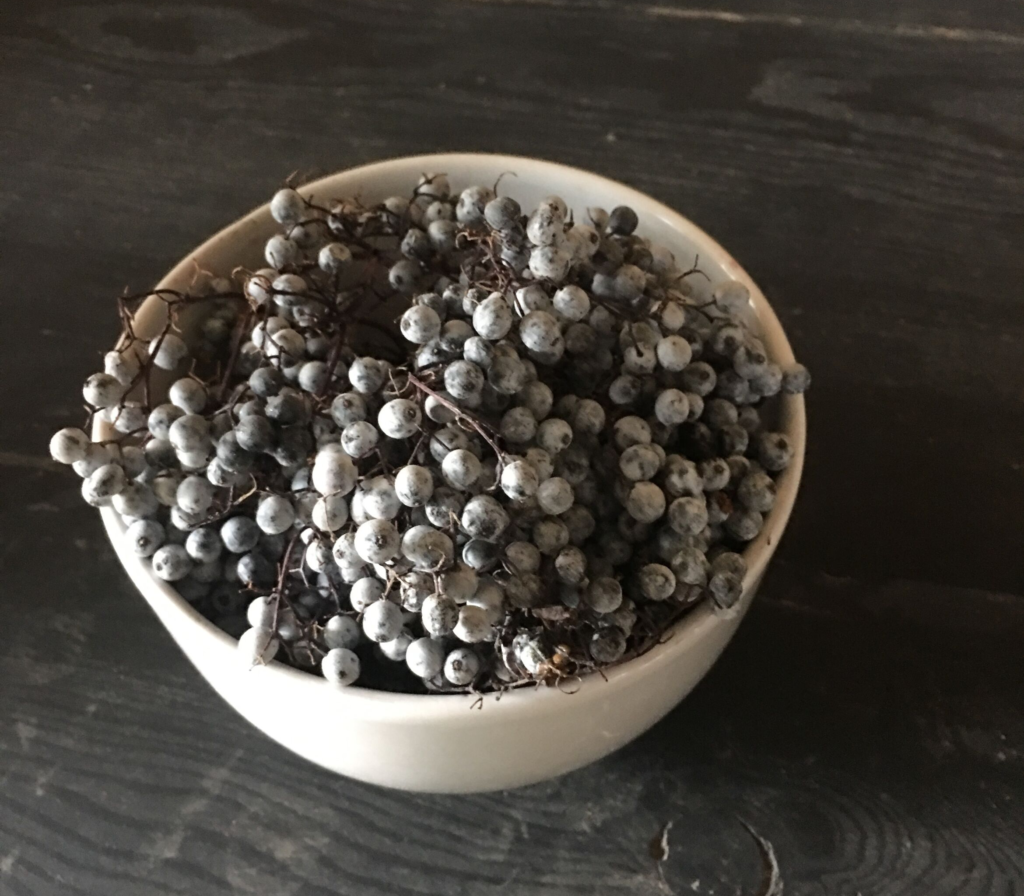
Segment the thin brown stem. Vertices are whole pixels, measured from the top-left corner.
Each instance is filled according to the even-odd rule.
[[[416,388],[428,395],[453,412],[457,418],[466,423],[484,439],[494,452],[499,462],[499,468],[503,465],[504,452],[486,426],[477,418],[463,409],[453,402],[442,395],[411,373],[406,373],[407,381]]]

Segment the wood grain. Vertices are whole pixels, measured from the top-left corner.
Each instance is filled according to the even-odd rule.
[[[1024,363],[1024,255],[1024,13],[1005,3],[749,0],[693,6],[663,2],[349,2],[127,3],[0,4],[0,308],[0,583],[0,894],[578,894],[755,893],[761,860],[741,819],[773,843],[788,892],[818,896],[973,896],[1024,893]],[[261,201],[294,169],[315,174],[386,156],[444,149],[492,150],[560,159],[622,179],[682,210],[721,240],[762,284],[816,380],[810,400],[810,450],[803,495],[758,604],[710,678],[662,724],[614,757],[559,781],[508,794],[457,798],[411,797],[340,780],[303,764],[232,716],[183,659],[123,577],[76,485],[44,461],[48,433],[78,415],[78,387],[114,334],[110,300],[125,285],[144,287],[210,233]],[[646,846],[672,820],[663,881]]]

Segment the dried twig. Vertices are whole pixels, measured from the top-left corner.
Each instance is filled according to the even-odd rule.
[[[463,421],[482,437],[493,451],[498,461],[498,479],[504,466],[504,452],[486,426],[476,416],[471,414],[433,389],[413,374],[407,372],[406,375],[408,383],[424,393],[432,397],[445,407],[453,412],[459,420]]]
[[[740,819],[741,823],[755,841],[761,854],[763,865],[763,877],[762,888],[759,896],[783,896],[783,882],[778,862],[772,844],[766,839],[756,832],[754,828],[744,820]]]

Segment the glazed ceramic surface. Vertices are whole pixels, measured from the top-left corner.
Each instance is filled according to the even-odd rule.
[[[468,792],[516,787],[559,775],[606,756],[656,723],[694,687],[721,654],[749,606],[789,518],[801,476],[805,444],[805,414],[802,396],[786,396],[781,401],[779,426],[793,439],[794,461],[780,478],[777,502],[762,532],[747,550],[748,572],[737,611],[726,618],[701,605],[670,630],[663,642],[640,657],[576,683],[569,694],[556,688],[521,689],[501,696],[405,695],[334,685],[276,662],[249,670],[240,664],[233,639],[202,617],[126,547],[122,520],[110,507],[101,511],[110,539],[129,576],[191,662],[225,700],[261,731],[302,757],[338,773],[372,783],[415,791]],[[476,154],[446,154],[401,158],[344,171],[307,185],[300,191],[321,200],[352,195],[372,203],[394,194],[409,194],[421,172],[446,172],[456,192],[471,184],[492,184],[503,174],[501,190],[531,209],[542,197],[557,193],[582,220],[587,207],[629,205],[639,214],[641,234],[668,246],[684,266],[699,254],[700,266],[712,279],[737,278],[750,288],[754,313],[771,357],[783,365],[795,359],[775,314],[756,285],[729,254],[693,223],[655,200],[621,184],[581,170],[529,158]],[[180,262],[158,287],[186,289],[198,267],[223,275],[239,265],[261,267],[262,245],[277,227],[265,205],[221,231]],[[150,298],[140,311],[136,326],[140,336],[155,333],[163,322],[163,305]]]

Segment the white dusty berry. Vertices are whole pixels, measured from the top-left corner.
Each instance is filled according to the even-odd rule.
[[[418,344],[424,344],[434,339],[440,334],[442,321],[436,311],[425,305],[414,305],[404,312],[400,321],[400,328],[404,337],[411,342]]]
[[[421,419],[421,412],[419,406],[413,401],[406,399],[394,399],[383,406],[378,416],[378,426],[385,435],[393,439],[403,439],[413,437],[419,430]]]
[[[416,507],[424,505],[432,496],[434,488],[433,476],[427,467],[411,464],[399,469],[395,477],[394,485],[395,493],[401,503],[408,507]]]
[[[479,304],[473,312],[472,317],[473,328],[482,337],[488,340],[494,341],[504,338],[511,329],[513,322],[513,317],[511,308],[503,295],[497,292],[491,294]]]
[[[618,609],[622,602],[623,596],[621,585],[612,577],[600,577],[592,580],[584,593],[586,604],[598,614],[605,614],[613,612]]]
[[[440,674],[444,666],[445,654],[444,648],[441,642],[429,637],[423,637],[413,641],[408,646],[405,657],[405,662],[412,673],[425,680],[433,679]]]
[[[330,648],[321,661],[321,670],[325,679],[336,685],[347,686],[355,683],[358,679],[361,671],[359,658],[352,650],[342,647]]]
[[[494,630],[490,621],[488,611],[481,607],[467,604],[460,609],[458,621],[454,628],[454,635],[465,643],[478,643],[492,640],[494,636]]]
[[[536,494],[541,483],[537,471],[528,461],[518,460],[504,466],[500,478],[500,484],[503,491],[509,498],[520,500],[528,498]]]
[[[427,571],[435,571],[443,568],[452,561],[455,549],[451,540],[446,534],[431,526],[425,525],[417,525],[406,531],[401,540],[401,553],[417,569]]]
[[[364,634],[372,641],[379,643],[393,640],[400,634],[402,625],[402,613],[399,606],[386,599],[382,599],[371,604],[363,611],[362,624]]]
[[[352,616],[338,614],[329,618],[323,626],[323,636],[324,642],[328,649],[343,648],[351,651],[359,644],[361,636],[361,628]]]
[[[479,657],[471,648],[456,648],[447,655],[444,665],[444,676],[451,684],[464,687],[470,685],[480,672],[481,665]]]
[[[311,484],[322,495],[330,495],[334,494],[347,495],[355,487],[358,471],[350,458],[344,453],[339,450],[330,450],[324,449],[317,454],[312,471]]]
[[[369,563],[385,563],[395,557],[399,552],[401,544],[401,537],[393,524],[387,520],[373,519],[360,525],[355,534],[355,549],[360,558]]]
[[[50,453],[54,460],[64,464],[72,464],[85,458],[87,449],[90,443],[88,436],[79,428],[68,427],[59,431],[50,439]]]
[[[439,637],[449,634],[454,630],[459,618],[459,607],[452,598],[438,594],[433,594],[424,600],[421,610],[421,619],[424,630],[433,637]]]
[[[277,653],[280,645],[279,640],[270,629],[262,628],[249,628],[239,637],[237,649],[240,658],[246,667],[251,668],[258,665],[264,665],[273,660]]]
[[[318,266],[324,271],[332,274],[337,273],[350,265],[352,261],[352,254],[350,249],[342,243],[335,242],[324,245],[320,250],[317,257]]]

